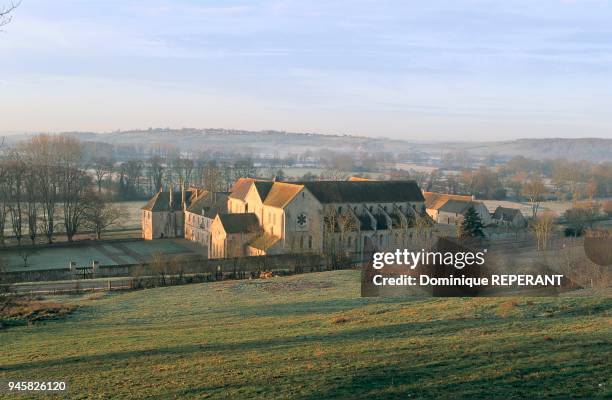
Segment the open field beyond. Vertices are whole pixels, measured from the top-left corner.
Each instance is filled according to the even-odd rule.
[[[78,303],[76,311],[63,319],[0,330],[0,379],[68,381],[67,398],[282,398],[310,399],[331,398],[529,398],[556,397],[604,398],[611,395],[612,342],[611,298],[603,296],[578,296],[554,298],[493,298],[365,299],[359,297],[359,271],[337,271],[263,280],[217,282],[84,297],[56,297],[53,301]]]
[[[115,241],[91,241],[55,246],[47,246],[29,247],[25,250],[14,247],[0,250],[0,256],[7,264],[7,271],[21,271],[44,270],[62,268],[68,268],[70,261],[75,261],[79,267],[91,265],[92,261],[96,260],[102,265],[115,265],[138,264],[150,260],[153,254],[161,252],[170,256],[184,255],[203,254],[206,249],[184,239],[167,239],[154,241],[133,240]],[[23,253],[27,253],[27,266],[24,266]]]

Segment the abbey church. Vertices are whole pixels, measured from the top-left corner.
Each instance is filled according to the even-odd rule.
[[[394,249],[404,246],[420,226],[431,225],[433,221],[426,212],[424,196],[415,181],[372,181],[368,180],[289,182],[267,181],[241,177],[227,193],[212,193],[201,189],[181,188],[180,192],[160,191],[142,209],[142,235],[145,240],[173,237],[183,237],[203,245],[209,258],[219,258],[270,254],[339,252],[360,253],[367,244],[377,249]]]

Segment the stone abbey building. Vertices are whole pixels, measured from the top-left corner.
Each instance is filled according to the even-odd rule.
[[[143,238],[182,237],[205,245],[208,258],[220,258],[253,255],[292,253],[360,253],[368,243],[370,248],[390,250],[405,247],[419,228],[434,223],[426,213],[423,195],[415,181],[378,181],[360,180],[338,181],[286,182],[256,180],[251,178],[240,178],[227,193],[216,193],[195,189],[181,190],[179,206],[173,202],[178,194],[159,191],[142,210]]]

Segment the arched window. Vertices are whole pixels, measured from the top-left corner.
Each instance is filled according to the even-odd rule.
[[[338,209],[338,214],[341,214],[342,212],[342,206],[339,206]]]
[[[348,236],[348,246],[350,247],[352,244],[352,237],[350,236]]]
[[[308,239],[308,248],[311,249],[312,249],[313,242],[312,241],[312,236],[309,236]]]
[[[300,236],[300,240],[299,245],[300,245],[300,249],[303,249],[304,247],[304,237],[302,236]]]
[[[379,237],[379,245],[382,246],[383,246],[383,237],[382,233]]]

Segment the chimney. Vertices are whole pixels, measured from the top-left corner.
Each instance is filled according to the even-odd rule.
[[[181,205],[184,212],[186,209],[185,192],[185,186],[183,181],[181,179]]]

